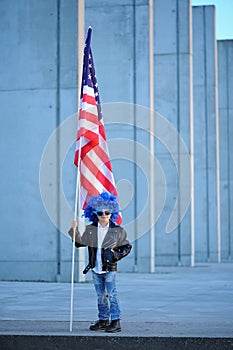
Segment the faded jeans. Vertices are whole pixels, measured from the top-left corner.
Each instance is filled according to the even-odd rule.
[[[107,272],[102,274],[98,274],[92,271],[93,279],[94,284],[97,295],[98,307],[98,314],[99,320],[105,320],[111,318],[111,320],[115,320],[120,319],[121,315],[116,287],[116,272]]]

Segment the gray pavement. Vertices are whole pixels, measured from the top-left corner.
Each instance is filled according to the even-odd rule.
[[[118,337],[130,336],[157,337],[200,337],[233,338],[233,263],[222,263],[220,264],[202,264],[192,268],[180,267],[171,267],[157,268],[155,274],[125,273],[118,273],[118,290],[122,312],[122,332],[117,334]],[[47,335],[69,335],[70,295],[70,284],[66,283],[0,282],[0,335]],[[89,324],[97,319],[97,313],[96,298],[93,283],[75,283],[74,292],[73,335],[98,336],[109,336],[104,332],[92,332],[88,330]]]

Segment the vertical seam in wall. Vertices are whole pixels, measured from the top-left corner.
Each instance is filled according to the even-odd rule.
[[[193,28],[192,5],[189,1],[189,13],[188,11],[189,19],[189,51],[190,49],[189,63],[190,67],[189,68],[191,82],[190,80],[190,91],[189,95],[190,101],[190,119],[189,117],[190,124],[189,128],[190,132],[190,138],[189,142],[190,148],[190,193],[191,198],[190,207],[190,239],[191,237],[190,243],[191,253],[190,258],[191,266],[194,266],[195,262],[195,210],[194,187],[194,88],[193,65],[194,60],[193,55],[193,32],[192,28]]]
[[[134,0],[133,3],[133,101],[134,125],[133,129],[134,147],[134,199],[135,197],[134,206],[134,216],[136,219],[137,215],[137,208],[138,204],[137,199],[138,198],[137,193],[138,188],[137,179],[137,152],[136,148],[137,140],[137,128],[136,107],[136,4],[136,0]],[[135,243],[134,250],[134,270],[137,271],[138,257],[138,251],[137,222],[138,221],[134,220],[135,230],[134,238]]]
[[[155,266],[155,198],[154,179],[155,175],[154,166],[154,156],[155,152],[154,147],[154,122],[155,124],[154,115],[154,48],[153,15],[154,11],[153,4],[153,0],[149,0],[149,50],[149,97],[150,119],[150,132],[149,136],[150,150],[150,272],[153,273]]]
[[[230,157],[231,153],[230,148],[230,125],[229,104],[229,74],[228,76],[229,68],[229,56],[228,43],[226,40],[226,98],[227,122],[227,159],[228,157],[227,166],[227,181],[228,191],[227,195],[228,203],[228,259],[231,259],[231,230],[231,198],[230,200],[231,192],[230,169]]]
[[[57,194],[57,220],[58,224],[57,233],[57,275],[56,277],[59,281],[61,272],[61,244],[60,229],[59,231],[60,223],[60,133],[59,129],[56,135],[56,180],[57,186],[56,190]],[[57,23],[56,34],[57,38],[56,59],[56,129],[60,123],[60,0],[57,0]]]
[[[215,131],[216,143],[215,141],[216,147],[215,146],[216,155],[215,153],[216,166],[215,170],[216,176],[216,208],[217,210],[216,215],[217,243],[217,262],[221,262],[221,221],[220,204],[221,206],[220,199],[220,156],[219,151],[220,153],[219,132],[219,111],[218,106],[219,108],[218,93],[218,53],[217,49],[216,30],[216,18],[215,7],[213,7],[214,21],[214,31],[213,29],[214,37],[214,84],[215,104],[214,102],[215,108]]]
[[[176,46],[177,66],[177,125],[178,135],[179,135],[180,131],[180,54],[179,25],[179,0],[176,0]],[[178,252],[178,263],[180,266],[181,262],[181,229],[180,224],[181,226],[180,219],[180,200],[179,198],[178,209],[178,222],[180,223],[177,228],[177,237],[178,241],[177,246]],[[180,169],[180,151],[179,136],[178,136],[177,141],[178,164],[178,177],[179,177]],[[179,178],[178,179],[178,188],[179,186]],[[178,190],[180,190],[179,187]]]
[[[207,218],[207,248],[207,259],[209,262],[210,258],[210,242],[209,221],[209,159],[208,138],[208,118],[207,97],[207,65],[206,46],[207,42],[206,41],[206,13],[204,5],[203,8],[203,25],[204,45],[204,91],[205,99],[204,97],[205,111],[205,134],[206,154],[206,198],[207,212],[206,210]]]

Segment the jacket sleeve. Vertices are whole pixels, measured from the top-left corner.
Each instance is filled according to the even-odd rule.
[[[118,261],[127,256],[130,252],[132,248],[132,246],[127,239],[127,235],[125,230],[121,228],[121,232],[120,237],[117,243],[117,245],[114,249],[114,255],[115,261]]]
[[[81,236],[79,230],[78,232],[78,228],[76,228],[75,235],[75,245],[77,248],[82,247],[84,247],[88,245],[86,244],[85,243],[85,231],[83,235],[84,236]],[[73,228],[71,227],[69,231],[68,232],[68,233],[73,241]]]

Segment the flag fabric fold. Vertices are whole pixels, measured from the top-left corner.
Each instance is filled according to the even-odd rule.
[[[83,68],[80,101],[80,106],[78,120],[78,128],[76,140],[76,145],[74,163],[77,167],[80,175],[79,186],[79,201],[81,209],[85,209],[87,202],[90,197],[106,191],[113,195],[117,196],[117,192],[115,184],[114,177],[110,160],[104,125],[99,96],[98,87],[91,48],[91,40],[92,28],[89,27],[85,44],[83,62]],[[122,219],[121,214],[118,217],[117,223],[121,225]]]

